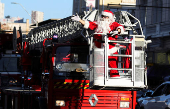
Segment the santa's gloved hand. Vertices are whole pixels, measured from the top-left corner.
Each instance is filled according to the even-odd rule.
[[[80,21],[80,18],[77,13],[76,17],[74,14],[73,17],[70,18],[74,21]]]

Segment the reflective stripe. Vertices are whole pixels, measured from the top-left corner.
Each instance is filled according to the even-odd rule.
[[[57,82],[54,84],[58,84],[71,85],[89,85],[89,83],[79,83],[67,82]]]
[[[0,72],[0,74],[21,74],[21,72]]]
[[[54,89],[87,89],[89,87],[85,87],[77,86],[79,87],[74,86],[68,87],[70,86],[54,86]]]
[[[77,82],[79,83],[69,82],[55,82],[54,85],[54,89],[87,89],[89,87],[89,83],[81,83]]]
[[[17,54],[2,54],[2,57],[5,58],[9,58],[9,57],[13,58],[17,57],[21,57],[21,55]]]

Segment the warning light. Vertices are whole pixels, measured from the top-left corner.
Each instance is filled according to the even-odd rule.
[[[58,34],[54,33],[52,39],[53,42],[58,42]]]

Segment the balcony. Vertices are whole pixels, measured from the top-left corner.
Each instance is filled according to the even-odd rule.
[[[148,36],[151,36],[151,38],[165,37],[170,35],[170,22],[163,22],[165,23],[161,23],[150,25],[144,26],[143,29],[144,33],[147,39]]]

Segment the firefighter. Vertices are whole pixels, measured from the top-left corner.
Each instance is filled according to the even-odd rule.
[[[119,34],[123,34],[124,32],[124,27],[118,23],[116,22],[115,21],[115,16],[112,12],[108,10],[104,10],[104,12],[103,10],[100,16],[99,16],[97,21],[94,21],[92,22],[80,19],[81,18],[77,15],[72,17],[71,19],[74,21],[78,21],[84,25],[84,28],[88,29],[88,28],[92,30],[95,30],[96,33],[108,33],[113,32]],[[118,64],[118,57],[114,56],[109,56],[108,59],[109,59],[109,63],[108,64],[110,68],[117,68]],[[100,43],[102,42],[102,35],[98,34],[95,34],[94,37],[95,41],[94,39],[95,46],[99,48],[103,47],[104,43]],[[114,46],[117,44],[115,43],[109,43],[109,50],[110,52],[108,53],[117,54],[118,54],[118,47]],[[120,77],[120,76],[117,70],[110,70],[110,77]],[[118,36],[119,35],[115,35],[113,36],[110,35],[108,36],[109,40],[117,40]]]

